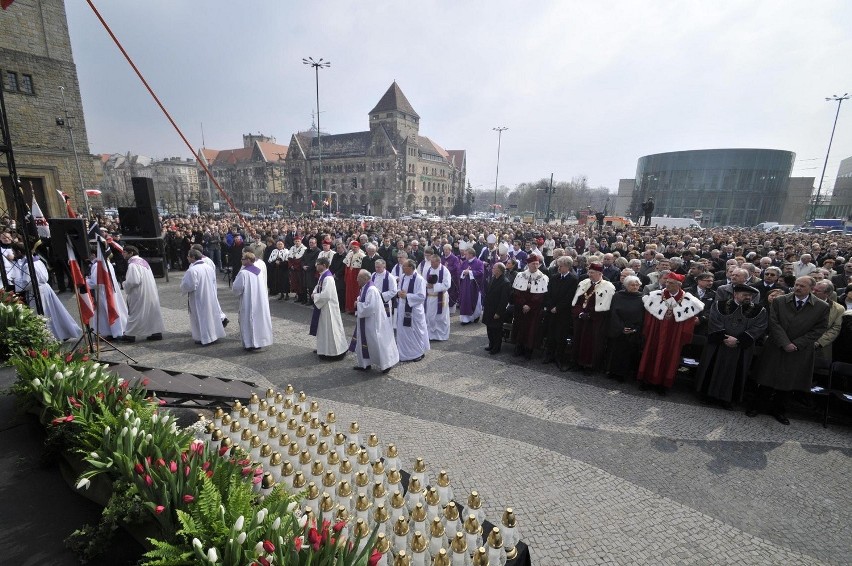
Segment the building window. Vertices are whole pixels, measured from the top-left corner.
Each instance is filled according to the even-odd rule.
[[[5,89],[9,91],[13,92],[18,90],[18,77],[16,72],[10,71],[5,71],[3,74],[3,81]]]
[[[32,95],[35,94],[34,91],[32,76],[31,75],[23,74],[21,78],[20,87],[20,91],[23,93]]]

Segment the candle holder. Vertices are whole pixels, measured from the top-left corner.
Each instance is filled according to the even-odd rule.
[[[373,481],[380,481],[384,484],[386,484],[385,466],[381,460],[377,460],[372,463],[370,472],[372,477]]]
[[[347,456],[346,449],[346,436],[342,433],[336,433],[334,436],[334,449],[338,454],[341,459]]]
[[[355,501],[355,515],[357,520],[361,520],[365,521],[365,522],[369,520],[369,511],[371,504],[366,494],[358,494]]]
[[[225,414],[224,410],[220,407],[216,407],[213,414],[213,420],[215,427],[221,429],[222,425],[222,419]]]
[[[409,522],[407,518],[403,516],[399,516],[393,524],[393,546],[396,551],[406,550],[409,545],[410,534],[409,527]]]
[[[250,451],[250,457],[253,462],[259,462],[262,443],[259,437],[254,434],[249,441]]]
[[[386,474],[386,482],[388,491],[390,492],[399,491],[403,493],[404,489],[401,483],[402,477],[400,473],[397,469],[389,469]]]
[[[251,429],[253,433],[257,432],[259,422],[261,420],[257,412],[251,412],[248,418],[248,428]]]
[[[248,406],[251,412],[255,412],[258,410],[259,402],[259,398],[257,394],[253,392],[250,397]]]
[[[482,539],[482,527],[478,521],[475,514],[468,514],[463,524],[463,528],[466,538],[467,545],[469,549],[476,549],[479,545]]]
[[[375,564],[378,566],[391,566],[391,562],[393,555],[390,542],[385,534],[381,532],[377,534],[374,546],[375,551],[381,554],[381,556]]]
[[[272,452],[272,450],[270,446],[266,444],[262,444],[259,449],[259,457],[258,462],[264,470],[269,468]],[[260,441],[260,439],[257,440]]]
[[[429,482],[427,476],[426,478],[427,467],[423,458],[418,456],[415,461],[411,475],[413,477],[417,477],[422,485],[428,485]]]
[[[240,416],[241,411],[243,407],[239,400],[235,400],[234,404],[233,404],[230,412],[230,416],[232,420],[238,420]]]
[[[373,508],[373,512],[371,516],[371,528],[378,528],[378,533],[388,533],[389,515],[384,505],[377,505]]]
[[[322,477],[322,485],[325,490],[333,494],[337,485],[337,480],[336,476],[334,472],[330,470],[325,470]]]
[[[323,478],[324,472],[324,468],[322,462],[318,460],[314,460],[311,464],[311,480],[321,485]]]
[[[394,556],[393,566],[411,566],[410,558],[405,550],[401,550]]]
[[[273,476],[271,472],[265,472],[262,477],[261,484],[261,495],[264,497],[268,496],[272,491],[276,483]]]
[[[288,400],[292,403],[294,400],[294,395],[295,391],[293,386],[289,383],[285,388],[284,395],[286,400]]]
[[[251,430],[247,428],[242,428],[239,437],[237,444],[250,454],[251,449],[250,445],[253,435]]]
[[[369,478],[367,474],[363,472],[357,472],[354,477],[355,489],[359,494],[368,492]]]
[[[224,414],[222,418],[222,423],[220,429],[224,432],[228,430],[229,430],[230,426],[233,421],[232,417],[228,414]]]
[[[293,489],[296,493],[300,491],[306,486],[307,482],[306,478],[302,471],[299,470],[294,473],[292,483]]]
[[[266,411],[266,419],[271,422],[275,422],[276,417],[279,413],[277,406],[273,404],[268,407]]]
[[[213,421],[208,421],[205,426],[205,434],[208,440],[216,428],[216,426]]]
[[[408,489],[406,493],[406,503],[409,510],[413,509],[418,504],[424,502],[424,488],[417,477],[412,476],[410,479]]]
[[[262,442],[268,442],[268,438],[269,428],[268,422],[264,419],[260,419],[257,424],[256,429],[256,434],[261,438]]]
[[[411,566],[430,566],[431,562],[431,557],[428,551],[428,541],[421,531],[415,530],[411,538],[409,547],[411,552]]]
[[[279,482],[280,481],[288,491],[294,491],[294,480],[295,470],[292,463],[289,461],[284,461],[281,466]]]
[[[311,401],[309,404],[309,411],[313,419],[314,418],[318,418],[319,412],[319,403],[316,401]]]
[[[408,518],[408,513],[405,504],[405,499],[401,491],[397,490],[393,492],[391,499],[391,511],[392,515],[391,520],[396,521],[401,516]]]
[[[353,469],[351,463],[348,459],[345,458],[340,461],[338,477],[338,481],[342,481],[345,480],[351,483],[352,481],[352,475]]]
[[[261,399],[258,408],[257,412],[261,415],[266,413],[269,409],[269,405],[266,399]]]
[[[472,566],[490,566],[490,561],[488,553],[486,547],[477,547],[474,551],[472,558]]]
[[[482,508],[482,499],[478,491],[474,490],[468,495],[466,513],[475,515],[478,522],[482,524],[485,518]]]
[[[353,503],[352,496],[353,494],[351,486],[347,480],[341,480],[337,485],[336,494],[338,505],[345,507],[350,512],[353,508]]]
[[[443,523],[438,516],[431,521],[429,532],[430,536],[430,543],[429,548],[431,556],[437,556],[440,550],[447,548],[448,541],[445,528]]]
[[[335,501],[332,497],[328,492],[323,492],[320,497],[320,509],[324,515],[330,514],[335,508]]]
[[[386,504],[387,492],[384,485],[382,481],[378,480],[379,481],[374,481],[371,494],[374,504]]]
[[[298,393],[297,401],[300,406],[301,410],[304,411],[308,409],[307,398],[306,394],[303,390]]]
[[[302,508],[310,507],[314,509],[318,509],[318,502],[320,494],[319,489],[315,483],[316,482],[310,481],[307,486],[307,490],[305,496],[302,501]]]
[[[303,472],[306,477],[311,477],[311,465],[313,461],[310,453],[306,450],[301,450],[299,457],[299,469]]]
[[[370,433],[367,440],[367,445],[366,450],[368,454],[370,461],[374,462],[379,460],[382,456],[382,452],[380,447],[379,442],[378,436],[374,433]]]
[[[325,422],[330,428],[332,432],[332,434],[336,434],[336,416],[334,412],[328,412],[326,417]]]
[[[362,553],[368,542],[370,533],[370,529],[366,518],[356,517],[356,521],[353,533],[356,538],[360,537],[360,541],[358,543],[358,554]]]
[[[502,516],[504,547],[506,551],[507,559],[510,560],[514,559],[517,555],[516,545],[519,539],[519,535],[518,531],[516,518],[512,508],[506,508]]]
[[[359,436],[360,427],[358,423],[353,421],[351,422],[349,427],[348,438],[349,442],[353,443],[360,448],[361,443],[360,434]]]
[[[305,426],[300,424],[296,429],[296,441],[299,445],[302,450],[307,450],[307,430]]]
[[[283,462],[282,454],[276,451],[271,454],[270,458],[269,463],[270,470],[275,481],[278,482],[280,481],[281,473],[281,469]]]
[[[298,444],[294,441],[289,444],[287,452],[287,460],[292,463],[294,467],[296,467],[301,471],[301,467],[300,458],[301,450]]]
[[[312,432],[307,435],[306,440],[306,447],[311,454],[312,459],[317,457],[317,449],[319,441],[317,435]]]
[[[336,451],[330,450],[326,456],[326,462],[329,468],[335,468],[339,467],[340,461],[340,457]]]
[[[437,480],[437,487],[440,500],[442,505],[448,505],[454,498],[454,494],[450,482],[449,474],[445,470],[440,470]]]
[[[277,426],[271,426],[267,432],[267,443],[271,445],[276,445],[280,436],[280,431]]]
[[[459,512],[458,508],[454,502],[450,502],[444,509],[444,517],[443,519],[446,531],[449,533],[455,533],[461,531],[461,523],[459,517]]]
[[[384,462],[384,466],[388,469],[393,468],[400,469],[398,453],[397,447],[393,444],[389,444],[385,455]]]
[[[370,462],[368,453],[363,449],[361,449],[356,456],[356,471],[365,473],[369,476],[371,472]]]
[[[265,400],[269,403],[273,401],[275,397],[275,392],[272,388],[268,388],[266,391],[265,396]]]
[[[327,423],[323,422],[320,426],[320,438],[329,444],[333,444],[333,438],[334,434],[331,428]]]
[[[504,546],[504,541],[499,527],[493,527],[487,538],[487,545],[489,557],[489,561],[492,566],[505,566],[507,559],[507,555]]]
[[[218,452],[222,439],[225,438],[224,434],[221,430],[217,428],[212,434],[209,443],[210,450],[213,452]]]
[[[243,406],[240,410],[238,419],[242,427],[245,428],[248,426],[248,423],[251,412],[248,406]]]
[[[441,548],[438,553],[434,555],[434,558],[432,566],[451,566],[451,560],[450,556],[445,548]]]
[[[239,442],[241,438],[242,427],[238,419],[231,422],[228,435],[232,442],[240,443]]]
[[[465,536],[463,532],[456,532],[450,544],[451,556],[451,562],[452,566],[471,566],[471,560]]]
[[[431,521],[435,518],[443,518],[443,511],[440,502],[440,497],[436,487],[430,487],[426,493],[426,507],[428,519]]]
[[[422,503],[418,503],[411,512],[410,517],[413,524],[412,529],[416,532],[424,533],[424,537],[429,535],[427,528],[427,516],[426,509]]]

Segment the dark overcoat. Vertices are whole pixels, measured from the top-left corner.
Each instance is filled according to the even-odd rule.
[[[827,329],[829,308],[827,304],[811,294],[806,305],[800,310],[796,310],[795,294],[791,293],[775,299],[770,305],[769,314],[768,339],[760,357],[756,380],[758,384],[768,386],[781,391],[801,390],[806,391],[811,388],[815,354],[814,344]],[[799,349],[789,353],[784,351],[783,347],[792,342]]]
[[[511,288],[510,281],[504,276],[492,279],[483,300],[483,304],[482,323],[488,326],[501,327],[506,320],[506,309],[508,305]],[[495,314],[499,315],[498,319],[493,318]]]

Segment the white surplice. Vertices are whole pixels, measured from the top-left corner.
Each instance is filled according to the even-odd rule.
[[[261,271],[256,263],[240,270],[232,285],[232,292],[239,297],[239,321],[242,343],[244,348],[259,348],[271,345],[273,342],[272,327],[267,288]]]
[[[57,340],[63,341],[69,339],[79,337],[83,331],[61,302],[49,284],[49,274],[46,266],[40,258],[34,255],[33,257],[38,287],[48,328]],[[30,307],[35,309],[35,302],[31,293],[30,275],[25,260],[21,260],[18,275],[15,281],[16,289],[30,292]]]
[[[215,271],[202,260],[198,260],[191,265],[184,275],[180,286],[182,292],[188,294],[190,324],[193,340],[206,345],[226,336],[221,317],[215,282]]]
[[[214,289],[218,288],[217,287],[217,269],[214,262],[210,258],[206,256],[202,256],[201,261],[211,268],[212,284]],[[217,293],[216,298],[216,303],[220,316],[220,320],[225,320],[226,316],[219,303]]]
[[[385,311],[385,304],[380,290],[372,283],[367,290],[364,302],[359,299],[356,304],[356,341],[355,350],[359,367],[376,366],[380,371],[395,366],[399,361],[399,352],[393,336],[393,328],[390,320]],[[364,357],[362,346],[362,338],[366,339],[368,357]],[[362,337],[361,320],[364,320],[364,333]]]
[[[438,268],[428,267],[425,271],[425,279],[428,285],[430,275],[442,280],[436,281],[431,289],[427,288],[427,296],[425,304],[425,313],[429,339],[433,340],[444,341],[449,339],[450,331],[450,312],[447,292],[451,287],[451,274],[445,266],[439,264]],[[439,303],[442,307],[442,312],[438,313]]]
[[[157,287],[150,267],[144,259],[134,256],[128,262],[128,268],[124,284],[124,290],[127,303],[128,319],[125,334],[129,336],[147,337],[164,331],[164,325]]]
[[[421,357],[430,349],[429,338],[424,309],[424,305],[426,298],[426,282],[416,271],[411,275],[404,275],[399,282],[399,290],[406,291],[406,298],[399,298],[395,326],[397,337],[397,344],[400,361],[408,361]],[[406,306],[410,306],[410,326],[405,326],[406,312]],[[415,278],[413,291],[409,293],[411,278]]]
[[[397,279],[389,272],[386,270],[380,274],[377,272],[372,274],[371,279],[377,290],[381,293],[383,301],[386,306],[385,312],[388,317],[392,316],[392,300],[397,294],[398,289],[397,284]],[[383,291],[386,279],[388,291]],[[391,322],[391,327],[393,327],[393,322]]]
[[[348,350],[349,345],[344,332],[334,277],[328,276],[320,279],[313,291],[313,299],[315,307],[320,309],[320,315],[316,338],[317,354],[325,356],[339,356]]]

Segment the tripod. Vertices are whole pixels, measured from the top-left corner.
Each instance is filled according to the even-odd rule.
[[[135,359],[121,349],[112,342],[103,337],[100,333],[96,331],[87,323],[83,321],[82,311],[80,309],[80,292],[78,287],[75,283],[74,288],[77,299],[78,309],[80,313],[80,320],[85,331],[75,343],[72,349],[76,350],[81,344],[85,340],[88,353],[99,360],[101,351],[101,343],[105,344],[108,347],[103,351],[116,351],[127,359],[134,363],[138,363]],[[96,293],[98,299],[94,299],[94,316],[97,320],[100,310],[100,300],[99,302],[100,292]]]

